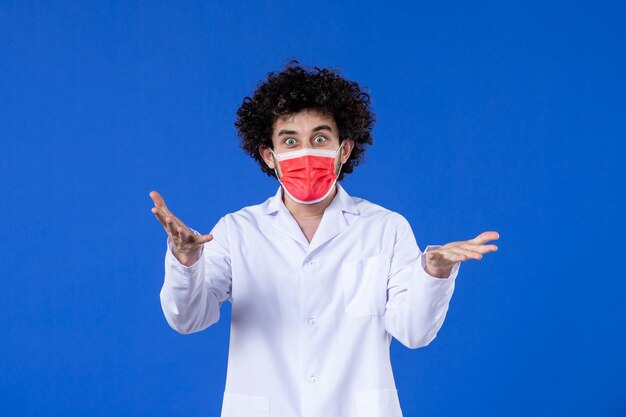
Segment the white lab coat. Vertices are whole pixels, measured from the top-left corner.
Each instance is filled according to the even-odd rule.
[[[389,348],[392,336],[409,348],[425,347],[434,339],[446,316],[459,268],[458,262],[447,279],[432,277],[423,270],[424,261],[409,224],[401,215],[360,198],[350,197],[338,183],[337,193],[326,210],[310,244],[283,203],[281,190],[261,204],[248,207],[222,217],[211,232],[215,238],[204,245],[200,259],[190,267],[183,266],[172,254],[169,239],[165,260],[165,278],[160,297],[163,311],[169,326],[184,334],[201,331],[219,320],[221,304],[228,299],[232,304],[231,330],[226,382],[221,417],[402,417],[391,366]]]

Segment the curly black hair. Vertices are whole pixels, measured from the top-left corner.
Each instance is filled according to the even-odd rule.
[[[337,180],[342,180],[344,175],[352,172],[355,166],[362,162],[366,146],[373,143],[371,132],[376,120],[375,115],[370,107],[371,100],[366,88],[362,88],[357,82],[347,80],[339,75],[337,70],[317,67],[312,70],[300,66],[297,60],[291,59],[280,73],[269,72],[266,80],[259,83],[252,97],[244,97],[241,107],[237,111],[237,119],[235,123],[242,148],[253,158],[258,161],[263,171],[270,176],[275,176],[275,172],[266,165],[259,151],[261,147],[272,148],[272,135],[275,122],[280,117],[297,113],[303,110],[313,110],[333,118],[338,128],[340,142],[347,138],[352,139],[355,144],[348,161],[344,165]]]

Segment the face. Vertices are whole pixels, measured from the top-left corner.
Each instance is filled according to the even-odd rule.
[[[305,148],[336,150],[340,147],[339,132],[334,120],[331,116],[327,116],[311,110],[304,110],[298,113],[282,117],[277,120],[274,125],[272,136],[273,151],[277,154],[293,151]],[[345,139],[338,162],[345,163],[348,159],[354,145],[353,141],[349,139]],[[268,148],[261,148],[260,152],[266,163],[272,170],[276,167],[274,158]]]

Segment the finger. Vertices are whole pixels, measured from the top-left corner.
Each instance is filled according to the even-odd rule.
[[[167,211],[163,208],[158,206],[155,206],[151,208],[152,212],[159,216],[160,220],[161,218],[164,224],[166,223],[166,219],[168,215],[171,216],[172,214]]]
[[[172,213],[167,211],[161,208],[157,207],[157,208],[160,212],[167,223],[167,218],[171,219],[171,223],[176,227],[187,227]]]
[[[440,247],[437,251],[429,252],[427,254],[427,260],[431,260],[432,262],[439,263],[453,263],[467,260],[467,256],[462,254],[457,253],[449,250],[450,249],[443,250]]]
[[[172,241],[177,243],[177,245],[182,245],[192,234],[195,236],[187,226],[175,216],[160,207],[155,206],[151,208],[152,213],[156,216],[170,237]]]
[[[464,249],[475,251],[484,254],[490,252],[496,251],[497,250],[497,246],[492,244],[493,245],[476,245],[468,243],[459,243],[458,247],[460,247]]]
[[[465,261],[469,258],[466,255],[458,253],[459,252],[450,251],[443,254],[442,253],[442,258],[446,261],[450,263],[453,263]]]
[[[177,234],[181,242],[186,241],[191,234],[192,234],[190,230],[189,229],[185,227],[180,227],[182,226],[178,225],[176,227]]]
[[[483,244],[489,241],[499,239],[499,235],[497,232],[493,231],[488,231],[482,233],[473,239],[472,239],[468,242],[475,244]]]
[[[456,248],[445,248],[447,249],[440,248],[439,253],[440,259],[436,260],[440,262],[443,261],[451,263],[468,260],[468,256],[453,249]]]
[[[171,239],[174,242],[174,238],[171,233],[167,223],[165,219],[166,219],[166,216],[155,207],[154,206],[151,210],[153,214],[154,214],[156,218],[161,224],[165,231]]]
[[[167,211],[169,211],[161,195],[156,191],[151,191],[149,194],[155,205],[155,206],[164,208]]]
[[[167,216],[166,219],[167,228],[169,233],[172,237],[176,239],[176,241],[179,241],[179,235],[176,229],[176,226],[171,216]]]
[[[173,222],[177,227],[179,226],[185,228],[189,229],[188,228],[181,220],[166,208],[164,209],[160,207],[156,208],[161,211],[161,212],[166,218],[168,216],[172,218]]]
[[[470,258],[474,259],[481,260],[483,255],[481,253],[471,250],[466,249],[459,247],[453,247],[455,248],[450,248],[450,250],[456,253],[467,256],[468,260]]]
[[[168,233],[172,233],[172,231],[168,225],[168,218],[170,219],[172,224],[176,227],[181,226],[182,222],[179,221],[173,214],[169,213],[163,209],[155,206],[150,210],[154,213],[165,228]],[[178,233],[173,233],[174,237]]]
[[[151,211],[159,221],[165,227],[167,227],[166,220],[165,222],[166,215],[163,210],[155,206],[151,208]]]
[[[174,235],[171,231],[170,226],[169,228],[167,222],[162,220],[157,216],[157,218],[161,223],[165,231],[168,236],[168,239],[173,243],[177,241],[176,235]]]

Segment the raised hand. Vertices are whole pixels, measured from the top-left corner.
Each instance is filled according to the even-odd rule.
[[[486,243],[492,240],[497,240],[499,236],[498,232],[491,231],[482,233],[473,239],[465,241],[453,242],[447,244],[426,253],[426,271],[431,275],[440,278],[446,278],[450,275],[453,265],[457,262],[462,262],[471,259],[481,260],[485,253],[496,251],[498,248],[495,244],[486,245]]]
[[[170,212],[160,194],[156,191],[151,191],[149,194],[155,205],[151,210],[157,219],[162,224],[172,243],[172,251],[174,255],[183,265],[190,266],[194,264],[199,258],[201,254],[203,244],[212,240],[213,236],[211,234],[201,235],[197,235],[190,230],[184,223]]]

